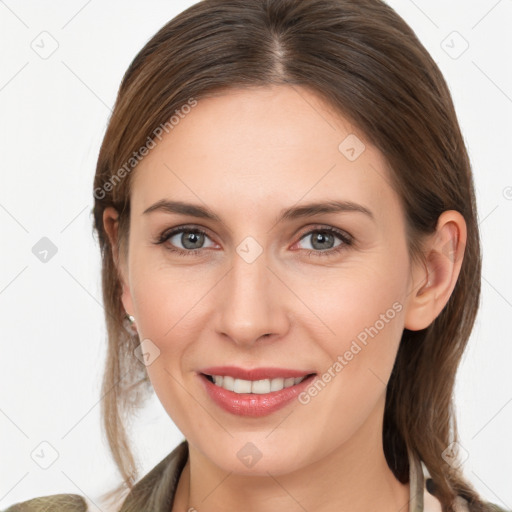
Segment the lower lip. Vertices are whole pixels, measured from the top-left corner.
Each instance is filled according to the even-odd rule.
[[[311,375],[306,378],[300,383],[281,390],[264,394],[244,393],[237,393],[225,389],[212,383],[203,373],[198,375],[211,399],[224,410],[233,414],[241,416],[261,417],[272,413],[284,407],[292,401],[303,391],[309,386],[316,375]]]

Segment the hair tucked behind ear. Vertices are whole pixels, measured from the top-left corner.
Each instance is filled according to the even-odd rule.
[[[456,372],[471,331],[479,305],[481,258],[474,189],[470,164],[447,85],[435,63],[408,25],[386,3],[376,0],[203,0],[178,15],[155,34],[137,55],[124,75],[99,155],[94,183],[94,217],[102,254],[102,283],[108,335],[108,348],[103,389],[102,411],[106,435],[115,461],[125,483],[124,490],[130,489],[137,473],[124,425],[139,405],[150,390],[145,369],[132,354],[138,341],[124,330],[119,281],[103,226],[103,210],[113,205],[120,213],[120,241],[125,243],[129,233],[130,189],[134,171],[131,157],[172,115],[192,98],[197,101],[213,92],[234,87],[255,87],[270,84],[300,85],[314,91],[357,127],[384,154],[406,215],[408,243],[411,258],[421,259],[421,240],[435,230],[437,219],[444,210],[459,210],[467,224],[467,242],[459,278],[447,305],[431,325],[422,331],[404,330],[396,361],[387,389],[383,436],[385,455],[394,474],[402,483],[408,480],[407,449],[424,461],[435,483],[436,493],[446,511],[452,510],[456,495],[466,496],[473,511],[489,510],[459,471],[442,460],[442,452],[458,437],[452,399]],[[119,180],[121,167],[125,169],[125,176]]]

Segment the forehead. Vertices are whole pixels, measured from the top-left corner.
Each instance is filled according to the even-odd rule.
[[[151,204],[163,198],[207,203],[212,209],[222,208],[227,215],[240,213],[241,208],[252,212],[263,205],[269,208],[275,203],[277,209],[299,202],[326,198],[349,200],[367,204],[377,215],[387,210],[398,200],[391,188],[385,160],[379,151],[365,140],[364,135],[314,93],[304,88],[295,86],[273,86],[230,90],[214,96],[198,100],[197,105],[183,113],[170,132],[163,137],[135,169],[131,200],[133,210],[141,212]]]

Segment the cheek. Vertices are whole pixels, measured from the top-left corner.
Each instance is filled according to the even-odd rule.
[[[303,278],[297,293],[307,297],[307,304],[321,320],[313,319],[308,336],[322,347],[327,356],[323,372],[332,400],[326,402],[341,405],[348,410],[361,410],[363,404],[371,405],[383,392],[392,370],[404,325],[404,305],[407,282],[405,272],[407,261],[399,254],[384,254],[380,253],[362,263],[358,262],[332,273],[324,279],[316,281],[317,286],[311,286],[311,281]]]
[[[335,332],[325,335],[325,328],[320,335],[319,327],[309,333],[323,349],[327,356],[319,377],[319,382],[306,390],[300,401],[308,411],[308,417],[315,418],[316,425],[322,425],[323,436],[328,439],[344,442],[356,433],[384,400],[387,383],[391,374],[403,329],[403,307],[398,288],[376,287],[363,284],[359,286],[350,286],[345,282],[345,286],[329,289],[330,299],[325,302],[322,319]]]
[[[311,317],[309,324],[315,331],[312,339],[321,340],[328,353],[334,356],[350,348],[351,341],[357,339],[363,343],[378,336],[381,341],[381,346],[390,345],[391,351],[395,348],[403,327],[402,311],[407,289],[407,280],[404,270],[407,264],[397,255],[388,255],[375,253],[372,258],[353,260],[348,264],[335,269],[324,270],[316,275],[297,274],[293,276],[294,290],[307,306],[310,312],[305,317]]]
[[[138,315],[139,332],[146,338],[150,338],[157,344],[163,343],[165,339],[172,338],[179,340],[184,338],[177,335],[178,331],[193,334],[199,327],[193,319],[201,309],[202,299],[215,284],[214,277],[191,266],[172,265],[165,257],[164,249],[159,247],[135,253],[132,260],[131,283],[131,290],[133,302]]]
[[[196,410],[194,402],[185,388],[190,386],[190,381],[186,380],[188,372],[192,366],[195,348],[194,341],[200,338],[200,330],[204,328],[204,323],[196,321],[204,306],[201,299],[208,291],[206,282],[195,279],[178,269],[174,269],[145,265],[145,271],[135,276],[132,292],[138,315],[137,323],[140,339],[149,344],[158,355],[146,368],[150,381],[159,400],[178,428],[187,433],[195,417],[200,416],[200,410]]]
[[[183,384],[188,385],[183,379],[191,379],[190,373],[201,358],[198,354],[198,343],[207,324],[207,318],[215,306],[213,299],[218,276],[211,272],[205,272],[193,267],[177,266],[172,267],[168,262],[162,262],[162,258],[147,257],[133,260],[132,285],[132,295],[137,315],[137,326],[140,338],[159,355],[147,367],[147,371],[156,393],[170,414],[178,418],[187,413],[188,409],[181,410],[181,405],[190,402],[190,396],[186,395],[181,396]]]

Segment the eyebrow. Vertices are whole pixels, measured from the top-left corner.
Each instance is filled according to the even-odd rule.
[[[359,212],[368,216],[375,222],[375,217],[371,210],[364,206],[350,201],[328,200],[330,201],[314,202],[288,208],[282,210],[277,218],[276,223],[286,220],[290,220],[322,214],[346,212]],[[207,207],[179,201],[173,201],[165,199],[161,199],[143,211],[143,215],[156,211],[187,215],[222,222],[221,218]]]

